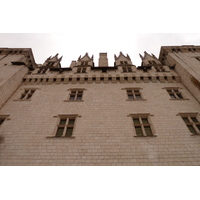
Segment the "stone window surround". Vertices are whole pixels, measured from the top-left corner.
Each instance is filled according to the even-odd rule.
[[[67,99],[69,100],[64,100],[64,102],[83,102],[84,101],[83,98],[84,94],[84,90],[88,90],[84,88],[68,88],[70,89],[66,90],[70,92]],[[82,95],[82,99],[80,100],[70,100],[70,97],[71,91],[83,91]]]
[[[178,93],[174,92],[173,91],[173,95],[174,93],[176,98],[170,98],[170,100],[189,100],[189,98],[185,98],[185,94],[184,96],[180,90],[184,89],[180,87],[165,87],[161,89],[165,89],[169,96],[171,97],[167,90],[178,90]],[[180,93],[183,98],[179,98],[176,94],[177,94]]]
[[[59,114],[56,116],[52,116],[55,118],[57,118],[57,122],[53,132],[52,136],[48,136],[45,138],[50,138],[65,139],[63,138],[67,139],[71,139],[76,138],[75,134],[75,130],[77,122],[77,118],[82,116],[78,115],[79,114]],[[63,119],[69,119],[71,118],[75,119],[74,126],[73,124],[73,129],[72,136],[70,137],[63,136],[59,137],[56,136],[57,129],[60,123],[60,120]],[[65,128],[63,132],[67,131],[66,130],[67,126],[65,123]]]
[[[33,95],[36,91],[37,90],[42,90],[40,88],[30,87],[25,88],[27,87],[22,88],[19,90],[23,90],[23,91],[20,95],[20,98],[16,99],[13,100],[16,101],[31,101],[32,98],[26,99],[21,99],[21,97],[24,91],[26,90],[34,90],[34,91]],[[31,97],[32,97],[32,96],[31,95]]]
[[[5,121],[6,120],[10,120],[9,116],[11,115],[2,115],[1,113],[0,118],[0,128]]]
[[[197,127],[197,125],[200,125],[200,114],[196,112],[191,112],[187,113],[180,113],[176,115],[181,117],[183,122],[185,125],[186,126],[192,126],[196,133],[197,134],[194,134],[190,131],[188,127],[187,128],[188,132],[189,130],[191,134],[191,136],[200,136],[200,131]],[[193,117],[197,119],[198,122],[194,122],[191,118],[193,118]],[[186,123],[183,119],[183,118],[187,118],[189,122]]]
[[[131,117],[131,120],[133,125],[134,133],[133,131],[134,137],[141,138],[148,138],[157,137],[155,130],[152,124],[152,122],[150,116],[155,116],[150,114],[150,113],[137,113],[133,114],[129,114],[128,117]],[[133,119],[135,118],[139,118],[140,122],[140,124],[137,124],[141,126],[143,134],[143,136],[139,136],[136,134],[136,130],[135,129]],[[150,127],[152,134],[151,136],[147,136],[145,131],[144,124],[142,122],[142,118],[147,118],[148,122],[148,124],[146,125],[150,126]]]
[[[146,99],[144,99],[143,94],[142,95],[141,90],[143,90],[143,88],[139,87],[125,87],[127,88],[123,88],[121,89],[126,91],[126,95],[128,98],[127,90],[139,90],[139,92],[141,99],[135,99],[137,98],[131,99],[126,99],[126,101],[146,101]],[[133,93],[134,95],[134,92]]]

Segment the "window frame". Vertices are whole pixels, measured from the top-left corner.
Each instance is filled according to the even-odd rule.
[[[87,73],[87,67],[77,67],[77,69],[76,73]]]
[[[166,87],[162,89],[165,89],[169,96],[170,96],[170,100],[189,100],[187,97],[186,99],[184,94],[183,96],[183,93],[179,90],[183,88],[177,87]],[[182,98],[181,98],[177,95],[181,95]]]
[[[196,135],[200,135],[200,118],[198,113],[180,113],[177,115],[181,115],[179,116],[183,119],[182,120],[186,126],[187,128],[190,132],[192,136]],[[188,126],[192,126],[194,131],[195,131],[195,133],[191,132],[191,131]],[[188,122],[184,121],[183,117],[184,118],[187,118]],[[191,118],[195,118],[197,121],[198,122],[193,122],[195,121]],[[197,127],[198,125],[199,127],[199,128]]]
[[[156,71],[157,72],[166,72],[165,68],[163,67],[165,66],[154,66],[154,68]]]
[[[83,102],[84,100],[83,99],[84,95],[84,91],[87,89],[84,88],[71,88],[66,91],[69,91],[69,93],[66,101],[65,99],[64,102]],[[72,95],[73,92],[75,92],[73,95],[75,98],[73,99],[71,99]],[[82,96],[81,97],[81,99],[78,99],[78,96]],[[80,92],[82,92],[82,95],[80,95],[79,91]]]
[[[122,66],[122,72],[125,73],[132,73],[133,71],[131,66]]]
[[[23,92],[21,93],[19,98],[14,100],[15,101],[31,101],[33,94],[35,94],[36,90],[38,90],[38,88],[23,88],[19,90],[23,90]],[[32,91],[34,92],[31,92]]]
[[[54,137],[59,138],[74,138],[75,136],[74,137],[74,132],[76,120],[77,115],[58,115],[57,125],[56,128],[55,132]],[[70,137],[66,136],[67,134],[67,132],[68,128],[72,128],[73,129]],[[57,136],[58,130],[59,128],[63,128],[62,134],[61,136]],[[69,125],[69,122],[72,118],[74,121],[75,122],[71,125],[70,123]],[[61,120],[66,120],[65,123],[66,124],[61,124]]]
[[[8,119],[9,115],[0,115],[0,127],[3,126],[1,125],[5,123],[5,120],[8,120],[9,118]]]
[[[130,114],[133,125],[134,132],[133,130],[134,137],[157,137],[155,133],[155,130],[152,124],[152,122],[150,116],[154,116],[147,113],[139,113],[137,114]],[[140,127],[142,132],[142,135],[138,135],[137,130],[136,132],[136,127]],[[149,134],[148,136],[147,129],[145,129],[145,127],[149,127],[151,132],[150,136]],[[139,123],[138,124],[134,122],[134,119],[138,119],[139,121]],[[144,124],[143,119],[147,119],[147,122],[149,123],[145,123]]]
[[[145,100],[141,91],[143,89],[139,87],[132,87],[130,88],[124,88],[124,90],[126,90],[127,99],[125,100],[130,101],[139,101],[146,100],[146,98]],[[131,96],[134,98],[129,98],[129,96]],[[140,96],[140,98],[137,98],[137,96]]]

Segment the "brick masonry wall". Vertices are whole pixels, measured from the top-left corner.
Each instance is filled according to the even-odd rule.
[[[192,136],[180,116],[176,115],[181,112],[200,112],[199,104],[187,89],[180,83],[175,82],[171,83],[151,83],[136,83],[135,81],[132,83],[115,83],[107,82],[109,83],[75,84],[49,84],[43,85],[23,85],[18,89],[1,110],[0,114],[9,115],[9,119],[4,121],[0,128],[0,133],[4,138],[0,145],[0,165],[107,165],[200,165],[200,136]],[[148,113],[152,114],[151,119],[157,137],[134,137],[134,133],[133,120],[127,115],[136,113]],[[81,117],[77,117],[74,130],[75,138],[47,138],[45,137],[55,135],[55,130],[58,118],[54,117],[59,114],[77,114]],[[140,87],[145,101],[127,101],[126,91],[122,89],[127,87]],[[85,88],[83,98],[84,102],[64,102],[69,98],[69,88]],[[164,87],[182,87],[181,91],[188,100],[171,100]],[[15,101],[19,98],[23,88],[38,88],[32,97],[30,101]]]

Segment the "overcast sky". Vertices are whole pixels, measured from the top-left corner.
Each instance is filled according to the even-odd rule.
[[[159,57],[160,48],[161,46],[180,45],[186,45],[190,44],[195,45],[200,45],[199,41],[200,34],[196,33],[197,34],[165,33],[142,33],[126,34],[122,35],[118,34],[112,36],[108,34],[108,36],[104,35],[96,35],[90,38],[91,35],[83,34],[79,37],[72,37],[65,33],[55,34],[48,34],[42,33],[38,34],[34,33],[26,33],[22,34],[18,33],[11,33],[7,34],[0,34],[0,47],[19,48],[32,48],[36,63],[41,64],[45,61],[46,58],[59,52],[59,57],[64,56],[61,63],[62,67],[69,67],[72,60],[77,60],[80,55],[83,56],[87,51],[90,56],[94,55],[95,66],[99,66],[98,65],[99,52],[107,52],[108,56],[109,66],[113,66],[114,62],[114,53],[118,56],[120,51],[130,56],[133,64],[137,66],[141,65],[141,60],[139,56],[139,52],[143,55],[144,50]]]
[[[124,1],[98,0],[94,1],[90,0],[82,0],[64,1],[60,0],[54,1],[49,1],[35,0],[33,4],[30,2],[27,6],[27,1],[23,0],[15,1],[4,1],[1,11],[3,17],[1,21],[1,29],[4,34],[0,34],[0,47],[21,48],[21,47],[32,48],[36,63],[42,64],[46,58],[57,53],[64,58],[61,63],[62,67],[69,67],[72,60],[76,60],[80,55],[84,56],[87,51],[89,56],[94,55],[95,66],[98,66],[99,52],[108,52],[108,57],[109,65],[113,67],[114,59],[114,54],[118,55],[120,51],[130,56],[134,65],[138,66],[141,64],[139,53],[143,54],[144,51],[155,54],[158,58],[161,46],[186,45],[200,45],[199,23],[198,6],[195,6],[198,1],[192,0],[188,3],[185,1],[178,1],[169,0],[166,2],[154,0],[149,1],[145,0],[141,1],[122,0]]]

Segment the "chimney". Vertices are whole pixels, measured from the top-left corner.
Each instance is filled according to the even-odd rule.
[[[100,53],[99,56],[99,67],[108,67],[108,64],[107,53]]]

